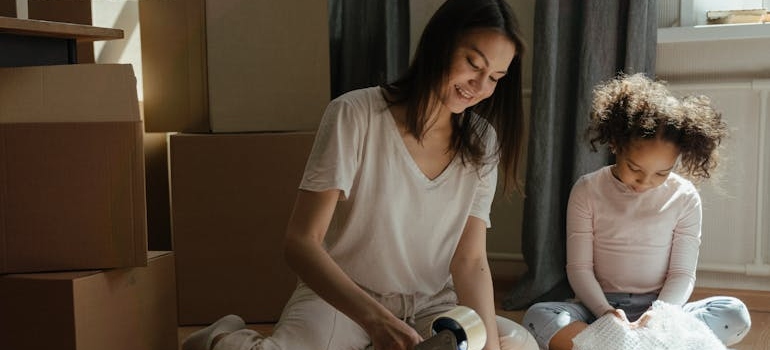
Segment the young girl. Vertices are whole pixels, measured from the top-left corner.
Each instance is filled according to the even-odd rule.
[[[349,92],[331,102],[324,113],[286,232],[285,257],[301,280],[270,337],[266,338],[244,327],[242,319],[232,314],[193,334],[183,343],[184,350],[267,349],[309,350],[326,349],[409,349],[431,335],[430,324],[436,316],[462,304],[478,312],[486,328],[486,350],[536,348],[536,343],[527,330],[512,321],[495,315],[492,282],[486,254],[486,229],[490,226],[489,213],[497,182],[498,161],[507,185],[514,185],[522,129],[521,56],[524,45],[511,9],[504,0],[448,0],[438,9],[426,27],[406,75],[394,83]]]
[[[748,311],[742,302],[732,297],[715,297],[686,304],[693,289],[701,234],[701,200],[694,184],[679,174],[698,181],[708,179],[717,164],[717,149],[728,128],[704,96],[676,99],[662,83],[652,81],[640,73],[616,78],[595,88],[591,132],[591,147],[606,144],[615,156],[616,163],[581,177],[573,187],[568,204],[567,221],[567,275],[577,298],[577,302],[546,302],[533,305],[525,314],[524,323],[534,335],[542,349],[572,349],[572,338],[598,318],[609,312],[634,327],[640,326],[654,315],[645,313],[656,300],[678,305],[701,320],[727,345],[739,342],[748,331],[750,324]]]

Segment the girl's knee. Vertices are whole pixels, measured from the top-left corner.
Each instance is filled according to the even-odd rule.
[[[697,310],[694,310],[694,315],[705,323],[725,345],[729,346],[740,342],[747,334],[751,326],[751,321],[749,311],[743,302],[736,298],[732,297],[715,297],[709,299],[704,305]]]
[[[528,308],[524,315],[523,320],[523,325],[528,328],[531,328],[531,324],[541,323],[545,320],[549,320],[560,313],[566,310],[557,303],[549,302],[540,302],[542,303],[537,303]]]
[[[551,339],[559,330],[576,321],[584,321],[585,316],[580,311],[574,304],[563,303],[559,302],[544,302],[535,304],[528,309],[525,314],[523,320],[523,325],[534,337],[542,349],[547,349]]]
[[[574,303],[558,302],[541,302],[533,305],[527,310],[524,316],[523,321],[524,326],[530,329],[534,325],[558,321],[565,326],[574,321],[582,321],[587,322],[591,316],[589,311],[585,310],[580,306]]]

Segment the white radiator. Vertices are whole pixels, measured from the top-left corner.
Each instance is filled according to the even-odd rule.
[[[770,121],[770,78],[739,81],[711,81],[707,83],[684,84],[670,83],[670,88],[679,95],[698,93],[711,97],[716,108],[721,111],[730,129],[730,137],[723,143],[720,165],[715,174],[717,180],[700,186],[704,206],[703,238],[698,268],[699,276],[698,285],[712,287],[737,287],[764,290],[770,290],[770,265],[767,260],[770,255],[770,158]]]

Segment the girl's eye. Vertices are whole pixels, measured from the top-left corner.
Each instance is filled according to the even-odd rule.
[[[666,173],[657,173],[657,176],[662,177],[666,177],[670,174]]]
[[[636,172],[640,172],[641,170],[641,169],[633,167],[634,166],[628,165],[628,167],[631,171]]]
[[[490,76],[489,78],[492,82],[497,83],[499,79],[493,78],[495,77]]]

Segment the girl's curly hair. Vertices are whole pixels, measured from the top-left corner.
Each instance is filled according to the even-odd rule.
[[[657,138],[675,143],[680,149],[681,155],[679,169],[681,174],[697,182],[711,178],[711,172],[718,164],[718,148],[723,138],[727,137],[728,129],[719,112],[714,109],[709,98],[702,95],[686,96],[680,99],[676,98],[662,82],[652,80],[641,73],[630,75],[621,74],[614,79],[596,86],[593,92],[593,106],[588,134],[592,150],[597,151],[597,145],[607,144],[612,149],[622,152],[633,139],[650,139]]]

